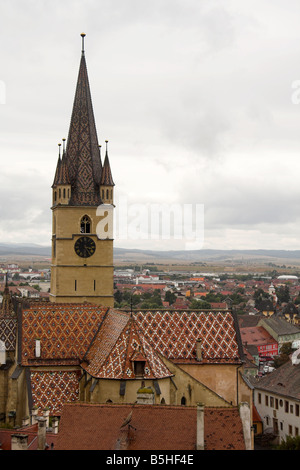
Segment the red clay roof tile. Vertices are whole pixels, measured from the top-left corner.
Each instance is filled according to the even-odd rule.
[[[56,448],[58,450],[109,450],[120,449],[121,440],[128,437],[127,450],[195,450],[196,442],[196,429],[197,411],[196,407],[191,407],[160,405],[112,405],[76,404],[72,405],[66,404],[63,409]],[[245,450],[244,442],[242,424],[237,408],[225,408],[205,408],[204,415],[204,428],[205,450]],[[131,428],[127,426],[121,428],[124,421],[132,413],[130,424]]]

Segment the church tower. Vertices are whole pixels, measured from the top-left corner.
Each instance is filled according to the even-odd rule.
[[[90,302],[106,306],[113,306],[114,302],[113,293],[113,254],[112,217],[106,217],[113,207],[113,193],[114,185],[108,155],[107,140],[104,165],[102,165],[93,110],[84,49],[84,40],[85,34],[81,34],[82,38],[82,51],[77,83],[67,142],[63,138],[63,149],[59,143],[59,153],[53,185],[52,216],[52,255],[50,300],[54,302]],[[98,230],[99,225],[104,226],[105,221],[105,231]]]

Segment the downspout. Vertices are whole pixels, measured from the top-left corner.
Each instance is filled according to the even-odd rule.
[[[237,397],[236,395],[237,407],[239,403],[239,389],[238,382],[239,374],[239,370],[243,365],[245,361],[244,359],[243,346],[240,333],[239,325],[236,312],[234,309],[231,309],[235,331],[236,331],[236,336],[238,348],[239,355],[241,362],[239,366],[237,367],[236,372],[236,389]]]
[[[237,367],[236,372],[236,391],[237,395],[236,397],[237,407],[239,404],[239,384],[238,386],[239,378],[239,369],[243,366],[243,362]]]

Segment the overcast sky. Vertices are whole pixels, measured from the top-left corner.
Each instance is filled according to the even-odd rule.
[[[0,80],[0,189],[1,193],[0,242],[37,243],[50,246],[51,232],[51,190],[58,154],[57,145],[68,132],[81,52],[81,31],[86,33],[85,50],[99,141],[102,145],[109,139],[109,155],[115,183],[116,202],[127,200],[128,205],[139,203],[147,206],[154,203],[204,205],[204,248],[233,249],[300,249],[300,91],[300,6],[299,0],[116,0],[0,0],[0,27],[1,55]],[[117,240],[115,246],[154,249],[182,249],[181,240]]]

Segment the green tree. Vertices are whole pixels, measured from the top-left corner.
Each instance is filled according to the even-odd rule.
[[[273,359],[274,361],[274,367],[277,368],[279,367],[290,360],[290,356],[293,351],[291,342],[286,342],[288,343],[285,343],[281,346],[280,353],[277,357],[276,355]]]
[[[140,308],[149,308],[149,309],[162,307],[163,306],[161,297],[161,293],[160,289],[154,289],[153,291],[145,292],[141,295],[141,299],[139,300],[143,303],[141,303]]]
[[[279,304],[286,303],[288,303],[290,300],[290,294],[288,285],[283,286],[279,288],[275,289]]]
[[[255,301],[255,308],[259,309],[260,307],[261,302],[265,300],[271,300],[271,297],[269,293],[264,291],[264,290],[260,288],[256,290],[255,291],[253,297]]]
[[[165,294],[165,299],[164,299],[167,303],[168,301],[170,306],[171,305],[176,301],[176,297],[175,293],[174,293],[171,291],[167,291]]]
[[[189,308],[192,309],[198,310],[205,309],[209,309],[211,308],[211,304],[210,303],[206,301],[202,301],[194,298],[191,302]]]
[[[122,302],[123,298],[122,294],[118,289],[114,294],[114,298],[115,302],[117,302],[119,304]]]
[[[278,450],[300,450],[300,436],[296,436],[294,437],[290,436],[286,436],[286,439],[283,439],[281,443],[275,448]]]

